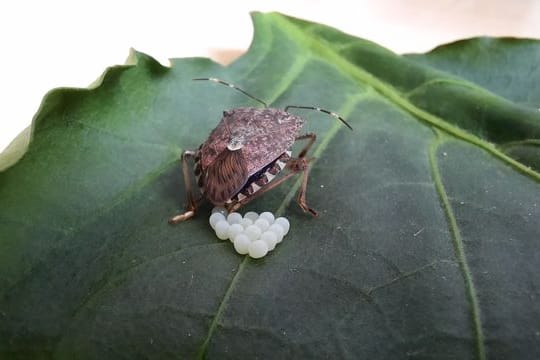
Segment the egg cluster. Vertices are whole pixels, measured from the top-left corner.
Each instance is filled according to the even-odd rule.
[[[229,214],[223,208],[214,208],[209,220],[211,226],[219,239],[224,240],[229,239],[233,244],[235,249],[238,253],[243,255],[247,254],[251,257],[256,259],[264,257],[268,252],[273,250],[276,245],[280,243],[288,232],[290,227],[289,221],[284,217],[275,218],[273,213],[269,212],[264,212],[259,215],[255,212],[250,211],[243,216],[237,212],[233,212]]]

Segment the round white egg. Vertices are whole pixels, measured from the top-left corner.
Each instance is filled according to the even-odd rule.
[[[211,212],[212,212],[212,214],[216,213],[220,213],[224,215],[225,216],[227,216],[227,210],[225,208],[221,207],[214,207]]]
[[[260,228],[262,232],[266,231],[269,227],[270,225],[268,221],[264,218],[260,218],[256,220],[253,225],[254,225]]]
[[[272,232],[276,235],[276,242],[279,243],[283,240],[284,234],[284,230],[281,224],[274,223],[266,230]]]
[[[240,223],[241,219],[242,221],[242,216],[241,214],[236,212],[231,212],[227,217],[227,222],[228,220],[229,224],[233,224]]]
[[[260,228],[254,225],[249,225],[244,231],[245,234],[253,241],[257,240],[260,236],[262,232]]]
[[[259,214],[255,212],[251,211],[250,211],[243,215],[245,219],[249,219],[253,222],[254,222],[259,218]]]
[[[224,240],[228,239],[228,230],[230,226],[228,222],[225,220],[219,220],[215,225],[215,229],[216,235],[219,239]]]
[[[235,224],[230,225],[228,229],[228,238],[229,238],[232,243],[236,235],[242,233],[244,230],[243,226],[239,224],[235,223]]]
[[[242,225],[244,229],[251,225],[253,225],[253,221],[251,219],[247,218],[245,218],[245,217],[241,220],[240,225]]]
[[[209,222],[212,228],[215,229],[215,226],[217,222],[222,220],[226,220],[225,216],[221,213],[220,212],[216,212],[212,214],[209,219]]]
[[[288,232],[290,228],[290,222],[284,217],[280,217],[275,220],[275,223],[281,225],[283,228],[284,232],[284,236],[287,235]]]
[[[242,233],[240,233],[235,236],[233,244],[235,249],[237,253],[243,255],[248,254],[251,241],[248,236]]]
[[[257,240],[252,242],[251,242],[248,249],[249,256],[255,259],[261,258],[265,256],[268,252],[268,246],[266,242],[262,240]]]
[[[274,223],[275,217],[273,213],[269,212],[264,212],[259,215],[260,220],[261,219],[266,219],[270,225]]]
[[[266,231],[261,234],[260,240],[265,241],[268,247],[268,250],[271,251],[274,249],[277,243],[277,234],[271,231]]]

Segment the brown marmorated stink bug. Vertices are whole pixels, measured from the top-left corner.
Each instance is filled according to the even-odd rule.
[[[316,110],[330,115],[338,119],[350,129],[353,129],[345,120],[335,113],[318,107],[289,105],[283,109],[269,108],[266,103],[234,85],[216,78],[196,78],[195,80],[205,80],[220,83],[236,90],[262,104],[265,108],[246,107],[223,111],[223,117],[204,143],[195,151],[187,150],[182,153],[181,160],[187,198],[186,211],[173,217],[168,221],[173,224],[189,219],[195,215],[198,206],[205,198],[217,206],[224,207],[230,212],[235,211],[247,203],[279,185],[294,175],[301,172],[303,176],[297,202],[303,210],[317,217],[317,212],[309,207],[306,202],[306,191],[308,179],[308,164],[310,160],[305,156],[317,138],[315,133],[298,134],[305,120],[288,112],[289,108]],[[194,174],[202,195],[196,199],[193,194],[188,158],[194,158]],[[296,140],[308,140],[307,144],[296,157],[291,157],[291,147]],[[283,169],[289,170],[288,174],[275,178]]]

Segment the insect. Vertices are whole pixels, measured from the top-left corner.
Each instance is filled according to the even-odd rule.
[[[269,108],[266,102],[257,98],[236,86],[216,78],[196,78],[197,81],[211,81],[227,86],[240,92],[263,105],[265,108],[242,107],[224,111],[222,119],[212,131],[206,141],[195,151],[187,150],[182,153],[181,160],[187,198],[187,204],[184,212],[170,218],[169,222],[175,224],[189,219],[194,216],[199,206],[205,198],[216,206],[224,207],[230,212],[235,211],[244,205],[274,188],[296,174],[302,173],[302,182],[297,199],[298,204],[305,211],[317,217],[317,212],[306,204],[306,193],[310,160],[306,156],[310,148],[316,140],[316,133],[298,134],[304,123],[304,119],[288,112],[290,108],[315,110],[331,115],[352,130],[351,126],[341,117],[335,113],[318,107],[289,105],[283,109]],[[202,194],[196,199],[193,193],[189,158],[194,160],[193,170],[197,184]],[[292,157],[291,148],[296,140],[307,140],[307,144],[299,153],[297,157]],[[282,176],[276,177],[283,170],[289,171]]]

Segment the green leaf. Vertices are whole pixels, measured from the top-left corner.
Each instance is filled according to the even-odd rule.
[[[540,111],[540,93],[537,88],[540,81],[540,70],[537,65],[540,54],[540,42],[533,40],[506,38],[496,39],[486,37],[458,42],[438,48],[426,55],[410,55],[409,57],[423,64],[452,73],[485,88],[501,97],[492,102],[482,97],[468,106],[469,117],[474,117],[486,122],[481,133],[492,132],[488,128],[500,122],[500,128],[495,128],[491,138],[499,144],[501,150],[515,159],[532,167],[536,170],[540,170],[540,145],[538,131],[538,115]],[[460,87],[454,86],[455,91],[448,94],[453,98],[460,96],[469,96],[473,99],[478,98],[474,95],[459,95]],[[423,91],[432,91],[440,85],[432,81]]]
[[[135,53],[136,64],[110,68],[93,89],[57,89],[47,94],[33,124],[31,141],[24,157],[0,175],[0,357],[32,359],[173,358],[342,358],[397,359],[402,358],[465,359],[472,358],[531,359],[540,357],[540,243],[540,185],[538,146],[540,135],[539,93],[538,40],[473,39],[442,47],[427,55],[399,56],[372,43],[342,33],[334,29],[277,14],[254,15],[255,38],[249,52],[227,68],[205,59],[175,59],[167,69],[145,54]],[[322,214],[317,219],[303,213],[293,201],[300,181],[293,180],[252,203],[247,209],[279,211],[291,219],[291,232],[273,253],[259,261],[236,255],[230,243],[217,240],[207,223],[210,205],[203,206],[195,219],[174,227],[167,224],[168,217],[181,209],[185,200],[178,158],[184,149],[193,149],[203,142],[225,109],[256,104],[239,93],[208,83],[193,83],[192,77],[213,76],[229,80],[279,108],[288,104],[315,105],[341,113],[354,127],[353,132],[321,113],[301,112],[309,121],[303,130],[318,133],[308,190],[308,203]]]

